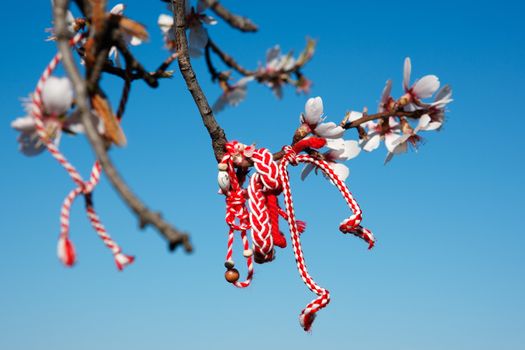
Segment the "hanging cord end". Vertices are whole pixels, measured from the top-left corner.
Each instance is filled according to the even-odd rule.
[[[368,248],[369,250],[373,248],[375,244],[376,240],[374,236],[371,231],[365,228],[360,225],[358,225],[355,229],[351,230],[346,230],[342,227],[341,226],[341,231],[345,233],[350,233],[364,240],[369,245]]]
[[[73,244],[69,238],[65,236],[61,236],[58,241],[57,252],[58,257],[65,266],[71,267],[75,264],[76,260],[76,255],[75,250]]]
[[[315,319],[316,315],[315,313],[302,313],[299,318],[300,325],[301,325],[306,332],[310,332],[311,331],[311,327]]]
[[[122,271],[124,267],[134,262],[135,258],[136,257],[132,256],[126,255],[121,252],[118,253],[114,255],[115,261],[116,264],[119,271]]]

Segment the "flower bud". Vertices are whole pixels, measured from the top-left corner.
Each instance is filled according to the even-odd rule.
[[[46,113],[53,115],[63,115],[70,109],[73,101],[73,89],[70,81],[67,77],[61,78],[50,76],[44,86],[42,92],[42,99]]]

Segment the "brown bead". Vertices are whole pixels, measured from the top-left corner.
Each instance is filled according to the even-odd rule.
[[[229,283],[233,283],[237,282],[240,276],[238,270],[234,268],[232,269],[230,269],[225,272],[225,278]]]

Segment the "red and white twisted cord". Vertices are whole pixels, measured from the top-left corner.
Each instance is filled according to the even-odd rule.
[[[285,153],[279,164],[279,170],[288,222],[291,235],[293,249],[299,273],[303,281],[311,291],[319,296],[308,304],[302,311],[299,318],[301,326],[307,331],[311,329],[312,324],[318,311],[326,306],[330,301],[330,295],[329,291],[319,286],[313,279],[308,272],[301,245],[298,224],[296,221],[290,184],[287,168],[289,164],[295,165],[306,162],[314,164],[334,183],[343,195],[353,213],[350,217],[341,223],[340,228],[341,232],[348,232],[352,233],[360,228],[359,224],[361,220],[361,211],[357,203],[343,181],[335,174],[327,162],[315,159],[307,155],[297,155],[295,151],[289,146],[284,147]],[[369,241],[370,247],[373,245],[374,239],[370,231],[366,230],[367,234],[366,237],[360,237]]]
[[[233,258],[233,246],[235,238],[235,232],[240,231],[243,247],[243,254],[246,260],[247,270],[247,278],[243,281],[233,280],[229,281],[235,286],[239,288],[245,288],[249,286],[252,280],[254,271],[253,260],[253,253],[251,253],[250,244],[246,231],[250,228],[249,215],[245,204],[246,200],[246,190],[243,189],[235,171],[231,157],[227,154],[223,159],[221,163],[227,169],[223,170],[227,175],[229,180],[229,189],[222,189],[226,196],[226,213],[225,220],[230,228],[228,235],[227,251],[225,265],[228,270],[233,270],[235,265]]]
[[[99,181],[101,172],[101,167],[97,160],[94,165],[88,181],[84,181],[79,173],[76,169],[59,150],[47,134],[43,120],[44,116],[44,106],[42,98],[42,93],[45,83],[61,60],[61,54],[57,53],[52,59],[44,71],[39,80],[35,91],[33,95],[33,107],[31,113],[34,118],[37,132],[40,139],[52,155],[65,169],[78,187],[73,190],[68,194],[63,203],[60,216],[61,228],[58,245],[58,255],[61,261],[67,266],[72,266],[75,262],[76,256],[74,247],[69,237],[70,221],[70,214],[71,206],[78,195],[83,194],[89,196]],[[116,264],[119,270],[134,260],[134,258],[123,254],[119,246],[111,238],[100,221],[94,209],[90,199],[86,201],[86,212],[92,226],[106,245],[113,253]],[[71,46],[75,45],[84,37],[79,32],[70,42]],[[129,88],[125,95],[129,93]]]

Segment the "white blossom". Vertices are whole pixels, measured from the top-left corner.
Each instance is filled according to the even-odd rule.
[[[67,117],[67,114],[71,107],[73,100],[73,92],[71,84],[68,78],[59,78],[51,75],[44,85],[42,92],[43,113],[42,120],[44,126],[45,136],[48,140],[52,140],[57,147],[61,137],[62,130],[66,130],[73,133],[80,132],[81,126],[80,118]],[[25,155],[32,156],[39,154],[45,149],[45,145],[40,138],[37,132],[35,119],[32,114],[35,108],[32,96],[21,101],[27,115],[17,118],[11,123],[11,127],[20,132],[17,139],[20,151]]]
[[[11,127],[20,132],[17,140],[19,144],[19,149],[25,156],[34,156],[39,154],[46,148],[36,131],[36,123],[33,116],[30,113],[34,106],[31,97],[22,101],[28,115],[16,119],[11,123]],[[60,138],[60,124],[57,117],[52,117],[43,119],[47,137],[53,140],[56,146],[59,144]]]
[[[284,70],[284,71],[292,69],[296,62],[295,58],[293,57],[291,53],[285,54],[287,55],[281,53],[280,45],[275,45],[275,46],[267,50],[266,59],[266,64],[264,69],[266,73],[272,73],[272,72]]]
[[[247,84],[255,78],[251,77],[244,77],[239,80],[236,84],[229,86],[226,89],[213,105],[212,108],[215,113],[222,111],[227,105],[234,107],[244,100],[247,94]]]
[[[430,115],[426,114],[419,118],[418,125],[413,129],[409,128],[405,133],[395,140],[393,144],[394,148],[389,151],[385,160],[385,164],[389,162],[394,156],[399,154],[406,153],[408,149],[408,144],[412,145],[415,150],[417,150],[418,143],[421,142],[421,138],[418,134],[419,130],[424,130],[429,124],[431,121]]]
[[[391,116],[388,121],[388,126],[386,127],[381,123],[373,121],[369,121],[364,124],[364,126],[367,130],[367,137],[359,142],[363,150],[370,152],[378,148],[380,145],[381,140],[385,140],[385,145],[388,151],[392,152],[395,147],[395,142],[400,136],[400,127],[398,122]]]
[[[323,115],[323,102],[320,96],[313,98],[309,98],[305,105],[305,112],[301,115],[300,119],[301,123],[304,123],[308,125],[314,135],[328,139],[337,139],[342,137],[345,130],[340,126],[332,122],[323,123],[324,120]]]
[[[387,80],[384,88],[382,93],[378,108],[378,112],[380,113],[391,110],[391,106],[395,101],[394,100],[391,96],[392,82],[391,80]]]
[[[185,1],[185,7],[186,23],[189,31],[188,38],[189,55],[195,58],[202,56],[204,52],[204,49],[208,42],[208,34],[206,29],[203,24],[214,25],[218,22],[214,18],[205,14],[204,11],[208,8],[205,2],[198,0],[196,8],[192,7],[189,0]],[[174,20],[172,16],[164,14],[161,14],[158,19],[158,24],[163,34],[165,45],[170,50],[176,50],[174,30]],[[173,4],[169,4],[167,8],[173,12]]]
[[[71,107],[73,100],[73,90],[72,85],[69,79],[65,77],[61,78],[50,76],[44,86],[42,92],[42,98],[46,114],[49,114],[59,116],[67,112]]]
[[[440,84],[438,77],[434,75],[427,75],[418,80],[410,87],[411,65],[410,58],[406,57],[404,65],[404,71],[403,88],[406,93],[404,97],[406,103],[405,110],[408,111],[413,111],[419,109],[419,108],[415,102],[417,102],[421,99],[427,98],[432,96],[439,88]]]

